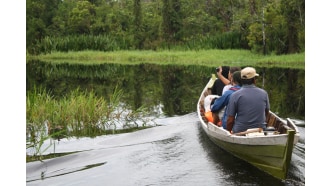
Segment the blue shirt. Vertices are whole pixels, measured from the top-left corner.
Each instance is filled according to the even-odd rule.
[[[265,114],[265,110],[270,108],[268,94],[266,91],[253,85],[243,85],[241,89],[232,94],[227,107],[227,112],[228,116],[236,116],[232,131],[235,133],[245,131],[251,128],[258,128],[263,126],[261,125],[265,122],[266,118]]]
[[[213,113],[217,113],[221,110],[228,105],[230,97],[235,91],[240,89],[240,87],[239,85],[235,85],[225,92],[221,97],[217,98],[213,105],[212,104],[211,110]],[[224,114],[222,118],[222,125],[224,129],[226,129],[227,115],[227,106],[225,109],[225,110]]]

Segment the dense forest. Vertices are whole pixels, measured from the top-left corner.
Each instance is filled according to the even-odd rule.
[[[26,0],[26,49],[29,54],[37,54],[55,51],[70,51],[93,50],[107,51],[124,50],[160,50],[164,49],[171,50],[175,49],[186,50],[213,49],[245,49],[262,54],[284,54],[304,52],[305,48],[305,0],[299,0],[167,0]]]

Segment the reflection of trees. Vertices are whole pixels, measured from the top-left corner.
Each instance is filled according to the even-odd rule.
[[[264,89],[268,92],[270,101],[271,110],[278,113],[282,117],[298,117],[304,120],[305,112],[305,79],[304,70],[291,69],[273,68],[267,68],[264,75],[265,81],[265,87]],[[262,81],[258,79],[257,83],[260,88]]]
[[[142,106],[142,102],[143,92],[141,84],[144,80],[144,76],[140,74],[145,74],[145,72],[143,68],[143,65],[138,65],[134,70],[134,81],[131,82],[133,82],[134,96],[134,109],[136,109]]]
[[[87,65],[71,64],[54,64],[39,62],[29,62],[27,65],[27,90],[31,90],[35,85],[44,87],[56,97],[59,98],[78,87],[82,90],[93,90],[97,96],[104,96],[108,101],[116,86],[124,91],[122,102],[127,104],[134,109],[144,106],[148,108],[151,115],[161,105],[163,105],[163,111],[166,116],[180,115],[190,113],[196,111],[196,104],[201,92],[214,70],[212,67],[198,66],[161,65],[149,64],[132,65],[114,64]],[[257,85],[261,88],[264,81],[264,88],[269,94],[271,110],[278,113],[282,117],[295,117],[300,119],[304,119],[305,111],[305,74],[304,70],[277,68],[265,68],[264,72],[262,68],[255,68],[261,77],[257,81]]]
[[[291,69],[286,72],[287,76],[286,80],[288,83],[287,91],[287,96],[285,100],[284,100],[286,104],[285,104],[287,109],[286,112],[287,112],[294,115],[305,115],[305,108],[303,103],[302,105],[302,100],[304,100],[305,96],[304,81],[302,81],[298,78],[299,76],[299,71],[297,70]]]
[[[164,112],[169,115],[181,114],[181,108],[180,110],[181,104],[181,99],[183,99],[182,90],[181,84],[183,84],[182,79],[182,69],[171,66],[166,66],[163,70],[162,82],[163,90],[162,100],[164,105]]]

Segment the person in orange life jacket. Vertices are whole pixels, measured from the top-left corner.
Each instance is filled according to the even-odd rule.
[[[229,68],[231,67],[227,66],[218,66],[220,67],[216,68],[218,78],[215,80],[211,90],[211,94],[216,95],[217,95],[221,96],[222,94],[223,89],[225,85],[229,84],[231,82],[228,80]]]
[[[265,121],[270,109],[268,93],[263,89],[256,87],[256,76],[259,76],[254,68],[250,67],[247,67],[241,70],[241,75],[242,85],[241,89],[232,94],[227,107],[227,113],[228,117],[227,122],[227,130],[232,133],[236,133],[245,131],[251,128],[264,128]]]
[[[211,108],[211,111],[213,115],[213,120],[215,124],[220,120],[219,117],[219,113],[224,107],[225,109],[221,122],[221,124],[225,130],[227,126],[227,106],[229,102],[230,98],[232,94],[233,93],[241,88],[241,75],[240,71],[237,71],[233,73],[231,77],[231,81],[233,86],[220,97],[221,98],[216,99],[214,103]]]
[[[213,118],[211,110],[211,104],[213,104],[212,101],[220,96],[216,95],[209,95],[205,97],[204,101],[205,117],[206,117],[208,121],[213,123]]]

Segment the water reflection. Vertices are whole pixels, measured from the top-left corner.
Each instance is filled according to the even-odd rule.
[[[125,93],[122,101],[134,108],[145,105],[150,109],[150,115],[156,115],[163,114],[163,118],[157,120],[157,127],[126,134],[102,136],[91,139],[81,137],[79,140],[63,139],[56,144],[56,153],[80,151],[80,152],[40,162],[27,163],[27,185],[110,185],[163,185],[295,185],[305,185],[305,133],[304,122],[300,121],[299,131],[301,135],[298,144],[294,147],[288,178],[285,182],[281,182],[243,161],[238,159],[219,148],[208,139],[199,126],[196,110],[196,105],[201,91],[214,71],[214,67],[194,66],[157,65],[151,64],[129,65],[107,64],[88,66],[73,64],[53,64],[30,60],[27,64],[27,91],[32,90],[34,86],[43,87],[52,92],[55,97],[60,98],[78,87],[84,90],[93,90],[98,96],[102,96],[108,99],[116,87],[123,89]],[[305,113],[305,74],[304,70],[276,68],[255,68],[260,75],[257,85],[266,89],[270,95],[271,110],[277,113],[282,117],[289,117],[303,120]],[[54,153],[50,147],[45,153]],[[48,147],[47,141],[43,146]]]
[[[60,64],[52,64],[39,61],[29,61],[27,64],[27,91],[32,90],[34,86],[41,86],[52,92],[55,97],[60,97],[79,87],[83,90],[93,90],[98,96],[102,96],[108,99],[117,86],[125,92],[123,102],[129,105],[134,109],[139,108],[142,104],[148,107],[151,115],[155,115],[160,113],[167,117],[171,116],[187,114],[196,111],[196,103],[201,91],[214,71],[213,67],[198,66],[192,65],[188,66],[144,64],[134,65],[107,64],[89,65],[70,64],[66,63]],[[305,113],[305,71],[300,69],[272,68],[255,68],[260,75],[256,85],[264,88],[269,94],[271,106],[271,110],[282,117],[287,117],[300,119],[304,119]]]

